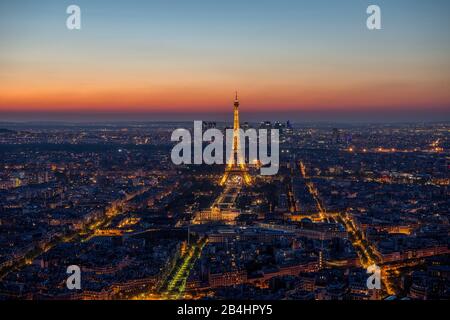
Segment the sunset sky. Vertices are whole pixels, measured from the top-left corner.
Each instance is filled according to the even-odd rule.
[[[126,114],[129,119],[145,114],[168,118],[189,114],[223,114],[231,110],[234,90],[239,90],[243,109],[249,114],[258,112],[275,116],[285,114],[299,119],[308,114],[330,115],[335,114],[404,114],[406,118],[413,113],[441,116],[450,115],[450,1],[446,0],[307,0],[228,0],[224,1],[202,0],[70,0],[0,0],[0,119],[25,118],[59,115],[68,119],[75,114]],[[66,27],[66,7],[71,4],[80,5],[82,12],[82,31],[69,31]],[[366,27],[366,9],[369,4],[378,4],[382,11],[382,31],[369,31]]]

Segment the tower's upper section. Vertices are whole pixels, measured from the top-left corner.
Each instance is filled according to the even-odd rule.
[[[239,104],[238,93],[236,92],[234,103],[235,108],[238,108],[239,106]]]
[[[234,104],[234,123],[233,127],[236,132],[237,129],[238,131],[240,126],[239,123],[239,101],[238,96],[236,91],[236,94]]]

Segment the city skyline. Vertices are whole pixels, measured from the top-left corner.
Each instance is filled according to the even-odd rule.
[[[101,1],[76,1],[82,11],[82,30],[70,31],[65,28],[66,9],[70,1],[41,1],[1,2],[0,26],[2,42],[0,56],[0,116],[6,120],[97,120],[192,120],[196,117],[225,120],[231,92],[239,90],[247,109],[241,113],[255,115],[251,122],[276,117],[283,120],[365,121],[375,119],[394,121],[445,120],[450,118],[450,75],[444,72],[450,66],[448,34],[450,4],[446,1],[376,1],[382,11],[382,30],[369,31],[365,26],[369,1],[280,1],[210,3],[203,1],[166,3],[162,1],[119,1],[112,4]]]
[[[170,155],[176,124],[113,126],[24,126],[11,124],[10,129],[0,129],[0,151],[3,160],[0,167],[0,299],[66,300],[177,300],[182,299],[269,300],[436,300],[449,298],[448,193],[449,179],[448,124],[410,125],[355,125],[342,128],[309,126],[294,127],[290,124],[266,121],[252,128],[280,131],[280,168],[275,175],[264,176],[259,173],[262,164],[252,161],[243,166],[177,164]],[[234,130],[240,127],[239,102],[234,102]],[[223,126],[209,121],[202,129],[224,130]],[[232,158],[238,158],[238,146],[234,144]],[[369,286],[370,273],[379,278]],[[80,276],[77,284],[71,282],[77,271]],[[233,139],[235,144],[240,138],[233,129]]]
[[[301,301],[336,301],[345,308],[361,301],[450,300],[450,2],[446,0],[236,0],[222,1],[200,0],[0,0],[0,301],[123,300],[165,300],[141,305],[162,307],[162,314],[183,317],[246,316],[280,317],[280,311],[295,312],[307,305]],[[323,309],[313,304],[316,313]]]
[[[33,126],[10,123],[9,128],[0,128],[0,271],[0,300],[247,300],[430,300],[448,299],[450,294],[448,272],[450,250],[448,236],[449,124],[371,124],[347,126],[294,126],[289,122],[240,123],[240,99],[236,92],[233,104],[233,127],[215,122],[194,122],[194,140],[189,129],[179,129],[179,123],[173,122],[162,125],[113,125]],[[219,159],[223,148],[224,131],[231,141],[226,164]],[[269,143],[264,137],[269,129],[272,137]]]

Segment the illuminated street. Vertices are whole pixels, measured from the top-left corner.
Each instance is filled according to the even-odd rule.
[[[364,233],[358,230],[355,223],[349,214],[343,213],[338,213],[338,221],[344,225],[349,235],[349,237],[360,259],[360,263],[366,270],[369,266],[373,265],[382,266],[382,258],[375,246],[371,245],[364,237]],[[307,184],[310,192],[313,195],[317,202],[317,206],[322,220],[328,221],[334,217],[328,216],[319,199],[319,194],[313,183],[310,180]],[[390,296],[395,294],[394,288],[391,282],[391,277],[387,275],[386,270],[382,268],[382,281],[384,285],[384,289]],[[300,161],[300,171],[303,177],[307,178],[305,165]]]

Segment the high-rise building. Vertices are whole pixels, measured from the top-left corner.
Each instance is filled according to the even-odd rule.
[[[332,142],[335,144],[341,143],[340,142],[340,133],[339,129],[335,128],[333,128],[332,138]]]

